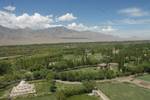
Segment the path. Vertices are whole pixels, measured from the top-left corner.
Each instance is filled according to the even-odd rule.
[[[57,82],[65,84],[83,84],[80,82],[76,82],[66,81],[58,80],[54,80]]]
[[[132,76],[120,77],[112,79],[101,80],[95,81],[98,82],[108,82],[112,81],[125,82],[131,83],[137,85],[137,86],[145,88],[150,89],[150,82],[144,81],[145,80],[136,79],[134,75],[130,75]],[[99,100],[111,100],[100,90],[94,90],[94,91],[96,94],[97,95],[102,99]],[[56,82],[58,82],[66,84],[83,84],[80,82],[74,82],[66,81],[56,80]]]
[[[131,76],[127,77],[122,77],[111,79],[100,80],[96,80],[97,84],[99,82],[104,82],[117,81],[121,82],[126,81],[128,81],[132,79],[133,78],[130,78],[134,76]],[[56,82],[67,84],[82,84],[82,82],[76,81],[70,82],[72,81],[68,81],[56,80]]]
[[[150,89],[150,82],[145,81],[143,80],[137,79],[132,76],[128,76],[130,77],[119,78],[115,80],[121,82],[127,82],[137,85],[137,86],[145,88]]]
[[[141,87],[143,87],[149,89],[150,89],[150,82],[145,81],[138,79],[136,79],[131,82]]]
[[[99,100],[103,99],[101,100],[111,100],[100,90],[98,90],[94,92],[98,93],[97,94],[101,99]]]
[[[15,56],[10,56],[4,57],[0,57],[0,60],[7,59],[17,58],[23,56],[21,55],[17,55]]]
[[[134,75],[130,75],[132,76],[120,77],[112,79],[100,80],[95,81],[98,82],[108,82],[112,81],[125,82],[131,83],[144,88],[150,89],[150,82],[144,81],[145,80],[136,79]],[[83,84],[80,82],[74,82],[66,81],[56,80],[56,82],[58,82],[66,84]]]

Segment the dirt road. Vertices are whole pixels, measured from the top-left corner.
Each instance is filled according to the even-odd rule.
[[[113,81],[122,82],[126,82],[134,84],[140,87],[141,87],[145,88],[150,89],[150,82],[145,81],[143,80],[137,79],[133,76],[135,75],[130,75],[132,76],[120,77],[112,79],[100,80],[95,81],[98,83],[99,82],[109,82]],[[66,81],[56,80],[56,82],[58,82],[66,84],[83,84],[80,82],[74,82]]]
[[[101,90],[97,90],[97,94],[101,99],[99,100],[103,99],[101,100],[110,100]]]

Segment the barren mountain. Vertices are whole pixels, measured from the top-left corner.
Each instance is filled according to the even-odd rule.
[[[56,27],[44,29],[38,30],[33,30],[29,28],[23,29],[12,29],[1,26],[0,27],[0,45],[7,45],[24,44],[35,44],[48,43],[52,43],[69,42],[87,42],[104,41],[119,41],[120,39],[119,37],[111,36],[113,35],[108,35],[101,33],[97,32],[85,31],[77,31],[65,28],[66,27]]]

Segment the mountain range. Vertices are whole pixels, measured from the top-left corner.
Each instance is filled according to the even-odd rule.
[[[77,31],[69,29],[65,27],[56,27],[44,29],[34,30],[29,28],[21,29],[12,29],[1,26],[0,27],[0,45],[8,45],[25,44],[35,44],[50,43],[54,43],[71,42],[88,42],[105,41],[120,41],[121,39],[121,38],[116,36],[104,34],[104,33],[95,32],[89,31]]]

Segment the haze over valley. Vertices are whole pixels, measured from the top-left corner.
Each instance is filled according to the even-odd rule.
[[[150,0],[0,0],[0,100],[149,100],[150,96]]]

